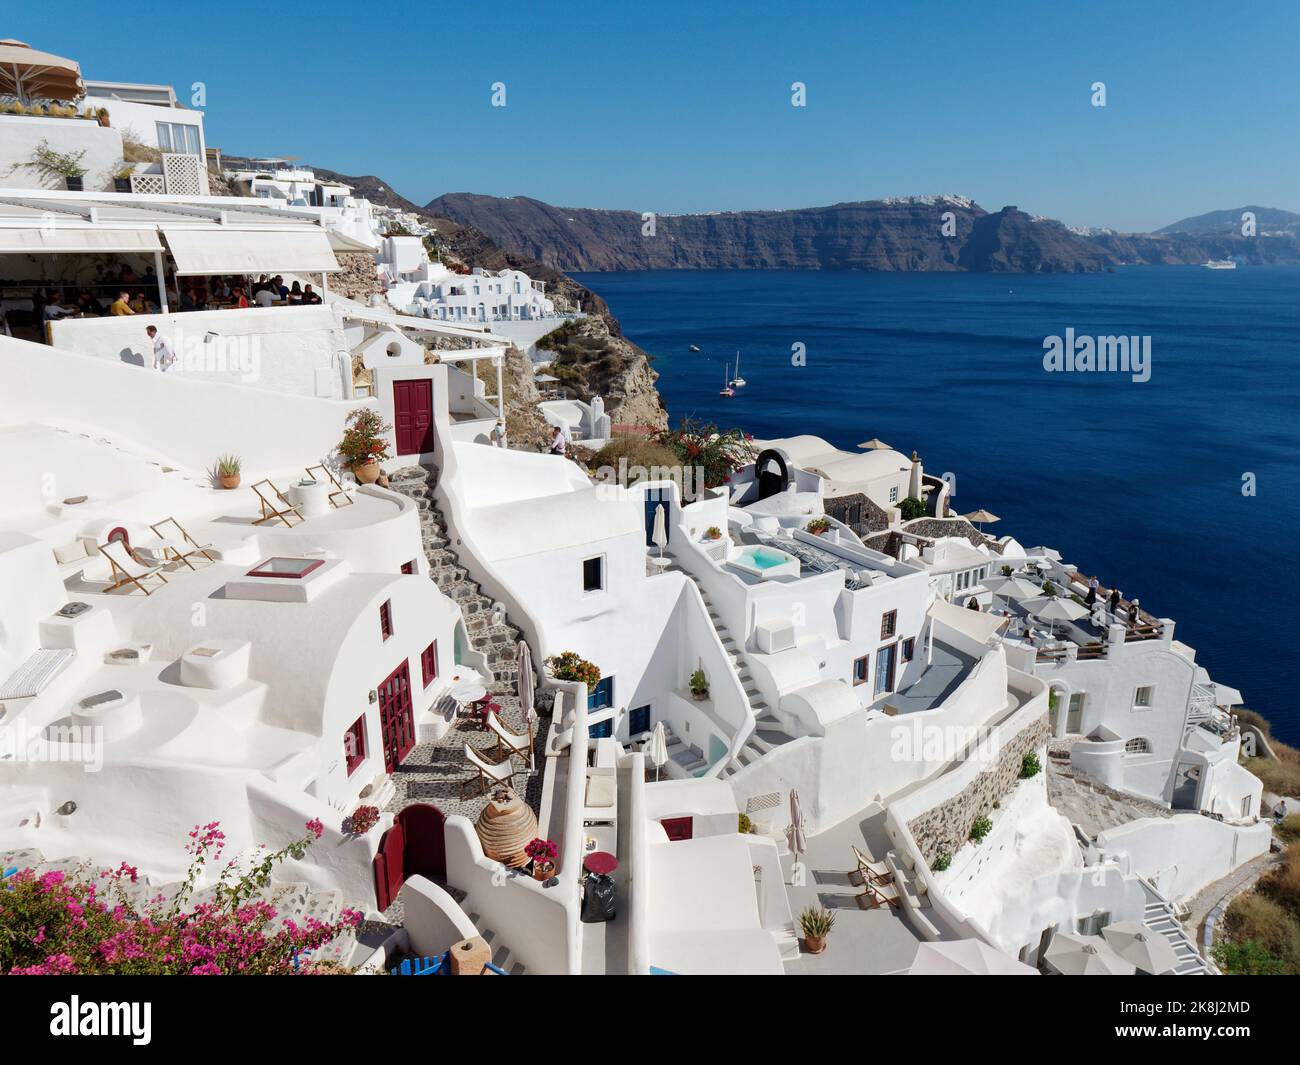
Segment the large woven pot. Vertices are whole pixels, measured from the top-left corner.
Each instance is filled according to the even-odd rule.
[[[538,824],[534,812],[514,792],[504,789],[493,794],[477,821],[475,827],[486,857],[499,861],[511,868],[523,868],[530,860],[523,850],[538,834]]]

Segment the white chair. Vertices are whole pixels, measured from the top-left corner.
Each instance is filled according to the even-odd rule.
[[[532,762],[531,740],[529,736],[515,734],[501,724],[496,713],[488,713],[485,718],[488,729],[496,735],[498,743],[497,750],[499,756],[507,754],[521,758],[525,770],[530,769]]]
[[[147,566],[140,563],[133,557],[124,541],[118,540],[111,540],[104,544],[98,545],[98,550],[110,563],[112,576],[116,577],[104,591],[109,592],[132,582],[148,596],[152,591],[141,582],[151,578],[156,578],[167,584],[167,579],[162,566]]]
[[[499,765],[494,765],[486,761],[470,744],[466,743],[464,747],[465,756],[473,769],[477,770],[477,778],[480,796],[485,792],[489,783],[506,785],[512,788],[515,772],[512,761],[508,759]]]

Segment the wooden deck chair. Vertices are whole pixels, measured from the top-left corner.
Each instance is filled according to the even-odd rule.
[[[484,794],[489,784],[505,784],[512,788],[515,772],[512,761],[508,759],[499,765],[494,765],[482,757],[470,744],[466,743],[464,747],[465,756],[471,768],[477,772],[478,794]]]
[[[123,540],[111,540],[106,543],[98,545],[98,550],[110,563],[113,581],[104,591],[110,592],[132,582],[148,596],[152,591],[143,582],[148,579],[156,578],[167,584],[167,579],[162,566],[148,566],[137,561]]]
[[[254,521],[255,525],[278,518],[287,526],[292,527],[293,523],[288,518],[289,513],[294,515],[301,521],[305,520],[295,505],[290,504],[286,496],[267,478],[250,486],[257,496],[261,506],[262,516]],[[263,490],[269,490],[272,496],[269,500]]]
[[[335,490],[328,496],[331,506],[337,508],[344,505],[353,505],[355,501],[353,497],[354,488],[345,486],[333,475],[335,474],[324,463],[305,468],[306,475],[313,480],[317,479],[314,471],[321,471],[333,486]],[[345,503],[339,503],[337,497],[344,499]]]
[[[193,565],[188,561],[191,557],[202,554],[209,562],[217,561],[210,552],[218,549],[215,544],[207,543],[201,544],[193,538],[189,532],[173,517],[168,517],[150,526],[154,533],[162,538],[173,538],[177,536],[192,548],[179,553],[179,559],[192,569]],[[168,532],[164,533],[163,528],[168,528]]]
[[[851,845],[856,863],[856,869],[850,874],[850,878],[857,875],[859,883],[865,888],[863,894],[866,894],[867,885],[871,883],[885,884],[892,883],[893,875],[885,863],[871,858],[858,849],[855,845]]]
[[[898,909],[902,904],[898,889],[894,884],[880,884],[867,880],[865,891],[857,897],[859,907],[875,909],[883,905]]]
[[[529,736],[515,734],[501,724],[496,713],[487,713],[485,723],[487,728],[497,736],[497,757],[518,756],[522,760],[525,771],[531,767],[532,761],[531,743]]]

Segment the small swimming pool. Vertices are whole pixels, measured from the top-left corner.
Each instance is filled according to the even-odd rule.
[[[781,550],[763,545],[750,545],[743,547],[728,563],[745,572],[763,579],[778,576],[800,576],[800,564],[797,558]]]

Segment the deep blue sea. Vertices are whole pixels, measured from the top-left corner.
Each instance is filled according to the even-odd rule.
[[[729,271],[668,271],[574,275],[607,300],[627,336],[654,356],[658,386],[674,422],[685,414],[764,437],[811,432],[847,449],[875,435],[905,453],[918,450],[930,474],[956,474],[956,510],[987,508],[1004,519],[987,531],[1058,548],[1069,561],[1140,598],[1145,610],[1177,620],[1176,637],[1194,646],[1213,678],[1241,689],[1247,704],[1270,718],[1279,737],[1300,744],[1295,550],[1300,529],[1300,268],[1242,267],[1230,272],[1188,267],[1134,267],[1103,274],[1050,276]],[[1139,384],[1123,373],[1045,373],[1043,339],[1071,327],[1080,335],[1150,335],[1151,380]],[[739,349],[746,386],[735,398],[720,398],[725,364]],[[793,344],[804,344],[806,366],[791,365]],[[1255,474],[1256,495],[1242,495],[1243,474]]]

